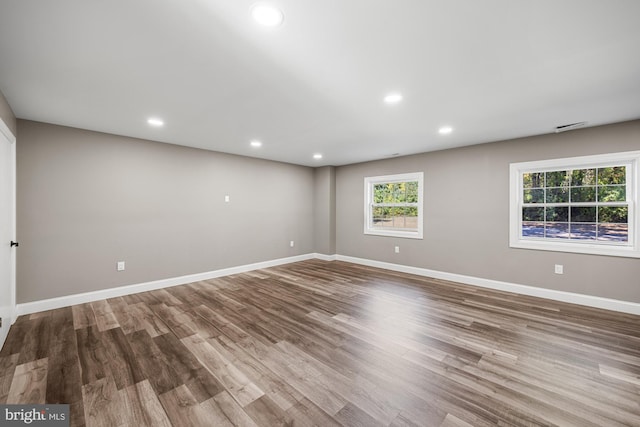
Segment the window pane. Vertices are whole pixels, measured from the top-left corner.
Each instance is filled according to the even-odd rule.
[[[400,207],[394,207],[390,208],[390,215],[393,217],[403,216],[404,212],[404,208]]]
[[[390,202],[390,190],[387,184],[374,184],[374,192],[373,203],[386,203]]]
[[[579,207],[571,206],[571,222],[589,222],[596,223],[596,206],[590,207],[592,206],[586,207]]]
[[[543,203],[544,201],[544,189],[526,189],[524,190],[523,199],[524,203]]]
[[[579,203],[580,202],[596,202],[596,192],[595,187],[580,187],[576,188],[571,188],[571,202]]]
[[[541,172],[537,173],[523,173],[523,188],[539,188],[544,187],[544,173]]]
[[[569,186],[569,180],[570,176],[568,171],[556,171],[552,172],[546,172],[546,187],[554,187]]]
[[[403,228],[413,229],[417,229],[417,212],[416,208],[410,207],[406,207],[402,209],[403,221]],[[414,213],[415,210],[415,215]]]
[[[376,217],[383,217],[388,216],[389,212],[389,208],[387,207],[373,207],[373,216]]]
[[[413,229],[418,229],[418,219],[417,215],[409,215],[405,216],[405,224],[406,228]]]
[[[625,184],[620,186],[604,186],[598,187],[598,202],[605,202],[626,201],[626,188]]]
[[[392,227],[397,229],[401,229],[405,228],[405,225],[404,216],[394,216],[392,219]]]
[[[596,178],[596,169],[581,169],[572,171],[572,175],[571,184],[573,186],[582,186],[595,185],[596,181],[595,176]]]
[[[598,224],[598,241],[623,242],[628,242],[628,224]]]
[[[406,193],[407,203],[417,203],[418,201],[418,183],[419,182],[416,181],[412,182],[407,182],[407,189]]]
[[[626,184],[626,166],[619,166],[617,167],[599,168],[597,172],[598,176],[598,184],[601,185]]]
[[[540,237],[540,238],[544,237],[544,223],[542,222],[523,221],[522,226],[522,236],[525,237]]]
[[[374,220],[374,226],[379,227],[383,227],[403,229],[417,229],[418,225],[417,208],[413,207],[387,207],[385,208],[374,208],[374,219],[377,213],[376,209],[380,209],[382,213],[377,222]]]
[[[523,207],[522,220],[524,221],[544,221],[544,207]]]
[[[547,222],[545,229],[545,236],[548,238],[569,238],[569,223],[563,223]]]
[[[628,224],[628,207],[616,207],[602,206],[598,208],[598,218],[600,223],[621,223]]]
[[[546,210],[546,221],[563,222],[568,222],[569,212],[569,207],[547,207]]]
[[[546,203],[569,203],[569,187],[563,187],[561,188],[548,188],[546,191]]]
[[[406,196],[405,191],[405,184],[403,183],[393,183],[395,184],[390,184],[392,187],[392,203],[404,203],[405,201]]]
[[[383,227],[388,226],[389,220],[389,208],[385,207],[373,207],[372,211],[373,217],[372,219],[374,227]]]
[[[596,240],[596,228],[597,228],[596,224],[571,224],[571,238],[579,240]]]

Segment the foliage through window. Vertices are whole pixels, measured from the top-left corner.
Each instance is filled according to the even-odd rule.
[[[635,205],[638,190],[636,181],[638,153],[622,153],[618,155],[591,156],[580,158],[513,164],[511,180],[512,191],[511,214],[511,246],[615,255],[637,256],[635,232],[636,228]]]
[[[422,238],[422,190],[423,172],[416,173],[365,178],[365,234],[371,234],[400,237],[417,238]]]

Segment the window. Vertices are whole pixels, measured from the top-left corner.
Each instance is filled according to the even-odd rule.
[[[638,187],[638,164],[640,160],[640,152],[621,153],[511,164],[510,247],[633,257],[640,257],[637,232],[639,223],[637,213]]]
[[[365,220],[364,233],[376,235],[423,239],[422,215],[423,185],[423,172],[405,174],[373,177],[365,177]]]

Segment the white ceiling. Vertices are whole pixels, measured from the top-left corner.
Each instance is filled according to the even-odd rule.
[[[285,12],[285,23],[277,28],[260,27],[251,19],[252,0],[0,0],[0,88],[18,117],[57,124],[311,166],[338,165],[480,143],[553,132],[555,126],[586,120],[590,126],[640,118],[640,0],[320,0],[268,0]],[[390,91],[400,91],[405,99],[398,105],[388,106],[381,100]],[[165,120],[163,128],[150,128],[145,121],[153,115]],[[450,125],[456,130],[446,137],[437,133],[441,125]],[[259,150],[248,146],[251,139],[259,139],[265,144]],[[323,160],[313,160],[313,153],[323,153]]]

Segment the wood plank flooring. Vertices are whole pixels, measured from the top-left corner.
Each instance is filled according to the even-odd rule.
[[[252,272],[23,316],[12,327],[0,355],[0,403],[69,403],[73,426],[494,426],[640,426],[640,317],[479,288],[346,263],[311,260]]]

